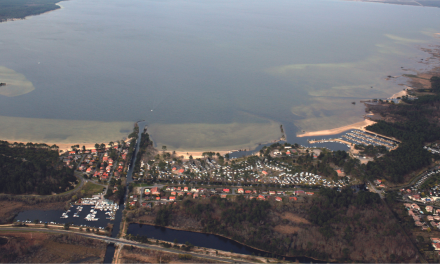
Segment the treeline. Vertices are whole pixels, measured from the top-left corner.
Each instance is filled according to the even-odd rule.
[[[0,3],[0,23],[9,19],[23,19],[28,16],[36,15],[61,8],[55,4],[61,1],[59,0],[2,0]]]
[[[5,141],[0,141],[0,192],[12,194],[29,194],[33,193],[43,195],[48,195],[52,193],[60,193],[73,188],[72,183],[78,182],[72,170],[59,164],[59,156],[57,148],[50,147],[39,144],[10,144]]]
[[[148,146],[152,145],[152,141],[150,141],[150,138],[148,133],[142,133],[141,136],[139,148],[137,156],[138,157],[136,160],[134,170],[133,172],[135,173],[139,173],[140,171],[141,162],[142,158],[146,152],[148,147]]]

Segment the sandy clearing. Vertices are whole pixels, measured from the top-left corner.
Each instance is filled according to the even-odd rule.
[[[364,129],[365,127],[376,123],[376,122],[366,119],[363,121],[344,126],[332,129],[318,131],[306,132],[302,134],[297,135],[297,137],[318,136],[322,136],[339,134],[345,131],[352,129]]]
[[[283,219],[286,219],[293,222],[298,224],[302,223],[306,224],[310,224],[310,222],[304,218],[301,217],[292,213],[288,212],[286,212],[279,216]]]
[[[299,227],[295,227],[287,225],[278,225],[274,227],[274,231],[279,232],[277,233],[288,234],[293,234],[297,233],[300,229]]]

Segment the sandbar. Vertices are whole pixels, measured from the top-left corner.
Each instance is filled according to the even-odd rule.
[[[306,132],[302,134],[298,134],[297,137],[318,136],[322,136],[339,134],[345,131],[352,129],[363,129],[368,126],[376,123],[375,121],[371,121],[371,120],[366,119],[363,121],[344,126],[332,129],[316,131],[308,132]]]

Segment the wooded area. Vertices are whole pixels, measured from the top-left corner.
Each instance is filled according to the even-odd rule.
[[[14,194],[29,194],[34,193],[42,195],[49,195],[52,193],[57,193],[64,192],[73,188],[73,184],[77,182],[72,170],[63,166],[59,159],[58,148],[48,146],[44,144],[34,144],[30,143],[26,144],[10,144],[5,141],[0,141],[0,192]]]
[[[431,158],[439,158],[426,151],[423,147],[425,143],[432,142],[440,139],[440,127],[437,125],[440,120],[440,95],[423,95],[415,100],[411,100],[405,99],[403,104],[391,105],[384,111],[379,114],[390,119],[395,120],[394,122],[379,121],[366,129],[380,134],[400,139],[402,142],[397,149],[388,153],[365,166],[366,177],[370,179],[379,178],[384,178],[397,183],[404,182],[406,176],[413,172],[428,166],[431,162]],[[433,91],[440,92],[440,77],[431,77],[431,83]]]
[[[0,23],[9,19],[23,19],[28,16],[36,15],[61,8],[55,4],[61,1],[59,0],[0,0]]]

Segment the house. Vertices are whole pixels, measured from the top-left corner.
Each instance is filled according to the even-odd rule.
[[[282,198],[280,197],[276,197],[275,200],[278,201],[282,201]]]
[[[185,193],[181,191],[182,192],[178,192],[178,196],[184,196],[185,194]]]
[[[194,193],[193,196],[193,198],[198,198],[198,193]]]
[[[345,175],[346,174],[339,169],[337,170],[336,171],[339,177],[344,177]]]
[[[426,206],[425,209],[428,213],[432,213],[433,209],[433,207],[431,206]]]
[[[433,243],[440,243],[440,239],[438,238],[430,238]]]
[[[297,201],[297,197],[289,197],[289,201]]]
[[[306,195],[314,195],[314,192],[306,192]]]
[[[423,225],[420,221],[416,221],[415,224],[417,226],[423,226]]]
[[[422,226],[422,230],[428,230],[430,228],[428,226],[424,225]]]
[[[135,201],[131,201],[129,204],[132,206],[133,206],[137,203]]]
[[[429,221],[433,221],[434,219],[434,217],[432,216],[427,216],[427,220]]]
[[[230,192],[230,189],[223,189],[223,192],[228,193]]]
[[[237,191],[237,193],[243,194],[244,193],[244,189],[243,188],[239,188]]]
[[[408,197],[413,200],[420,201],[421,201],[421,196],[417,194],[410,196],[408,196]]]
[[[438,224],[436,222],[432,221],[430,222],[431,226],[436,227],[438,227]]]
[[[221,194],[221,198],[227,198],[227,195],[225,194]]]
[[[147,202],[143,202],[141,205],[143,206],[141,207],[146,207],[147,206]]]
[[[144,191],[145,194],[147,195],[151,194],[151,193],[150,189],[146,188]]]
[[[169,199],[171,201],[175,201],[176,199],[176,197],[174,196],[170,196]]]
[[[182,168],[178,170],[178,173],[182,174],[184,171],[184,169]]]
[[[270,196],[271,195],[275,195],[277,193],[274,191],[269,191]]]
[[[434,220],[439,221],[440,221],[440,216],[434,216]]]
[[[250,190],[245,190],[245,194],[251,194],[253,192]]]
[[[160,200],[161,199],[159,195],[158,197],[157,195],[156,200]]]
[[[258,198],[260,200],[265,200],[265,196],[263,195],[259,195]]]
[[[188,192],[188,187],[184,187],[183,191],[186,192]]]
[[[170,193],[172,194],[170,195],[175,196],[176,194],[176,192],[174,191]]]
[[[267,173],[264,169],[262,172],[263,175],[268,175],[268,171]]]
[[[415,203],[411,204],[411,206],[412,208],[420,211],[420,207],[416,204]]]
[[[415,222],[420,221],[420,217],[415,215],[414,214],[413,219]]]
[[[432,246],[435,248],[433,249],[437,251],[440,250],[440,243],[432,243]]]
[[[154,195],[160,195],[160,191],[159,191],[158,187],[153,187],[151,190],[151,194]]]
[[[301,195],[305,193],[303,190],[297,190],[296,192],[295,190],[295,195]]]

